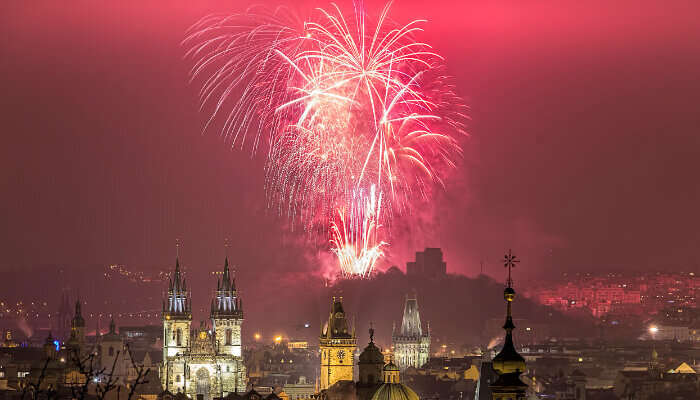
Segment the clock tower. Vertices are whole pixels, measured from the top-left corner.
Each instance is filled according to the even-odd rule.
[[[343,380],[353,381],[354,377],[354,355],[356,348],[356,339],[354,328],[350,331],[345,313],[342,304],[342,297],[338,298],[334,296],[328,321],[323,328],[319,339],[320,343],[321,358],[320,379],[320,390],[328,389],[332,385],[338,381]]]

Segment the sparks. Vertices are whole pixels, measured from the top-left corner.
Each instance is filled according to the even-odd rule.
[[[242,14],[205,17],[191,28],[184,43],[188,47],[187,56],[193,58],[192,79],[201,82],[200,100],[203,107],[212,107],[212,112],[205,129],[221,118],[223,136],[234,146],[243,146],[252,134],[251,150],[255,153],[263,141],[266,145],[265,185],[269,207],[299,223],[309,232],[327,235],[344,274],[366,276],[383,255],[381,248],[389,244],[379,236],[388,236],[388,228],[394,216],[408,214],[416,202],[430,200],[433,185],[443,185],[443,179],[461,154],[458,138],[464,134],[464,107],[444,73],[443,59],[427,44],[415,39],[424,21],[416,20],[400,26],[389,22],[390,2],[374,21],[366,20],[364,8],[356,6],[354,18],[346,19],[338,6],[332,5],[329,12],[321,8],[309,19],[296,18],[283,8],[270,12],[260,9],[252,9]]]

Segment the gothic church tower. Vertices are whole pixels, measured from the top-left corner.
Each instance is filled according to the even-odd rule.
[[[192,316],[191,309],[191,301],[188,294],[186,284],[186,280],[182,278],[179,263],[179,258],[177,258],[174,275],[169,284],[169,288],[166,302],[163,305],[163,361],[178,354],[183,354],[188,351],[189,347]]]
[[[211,305],[211,316],[218,353],[233,355],[237,357],[241,357],[241,329],[243,318],[242,303],[236,292],[235,281],[230,275],[228,258],[226,257],[222,279],[217,282],[217,289]]]

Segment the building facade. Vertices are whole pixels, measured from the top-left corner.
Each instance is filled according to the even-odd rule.
[[[340,380],[351,381],[354,379],[354,356],[357,346],[354,328],[350,330],[346,315],[343,309],[342,302],[342,297],[339,298],[333,297],[329,318],[322,330],[319,340],[319,344],[321,355],[320,382],[320,390],[328,389],[332,385]]]
[[[178,259],[176,263],[174,276],[170,281],[168,294],[163,306],[163,362],[161,368],[161,378],[163,387],[173,393],[182,392],[194,399],[200,394],[206,400],[246,390],[246,373],[241,352],[241,327],[243,320],[242,302],[237,293],[234,280],[229,271],[228,259],[226,258],[222,278],[217,284],[217,289],[211,303],[210,326],[202,321],[197,329],[192,329],[191,297],[181,273]]]
[[[411,367],[419,368],[426,364],[429,360],[431,336],[430,338],[429,326],[424,333],[422,328],[418,306],[417,298],[410,298],[407,296],[405,302],[403,317],[401,327],[398,333],[395,328],[392,333],[392,343],[394,350],[394,356],[396,365],[402,370]]]

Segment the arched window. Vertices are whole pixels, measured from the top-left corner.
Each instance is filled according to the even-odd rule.
[[[231,345],[232,343],[232,330],[230,329],[226,329],[225,334],[225,344],[227,345]]]
[[[108,353],[110,357],[113,356],[114,356],[114,348],[111,346],[110,345],[108,352]]]
[[[179,384],[181,377],[180,379],[180,375],[177,375],[176,378],[176,382],[178,382]]]
[[[176,332],[176,344],[177,346],[181,346],[182,344],[182,331],[179,327]]]

